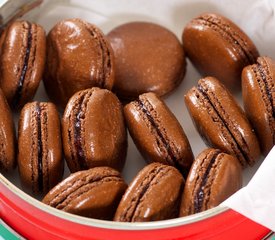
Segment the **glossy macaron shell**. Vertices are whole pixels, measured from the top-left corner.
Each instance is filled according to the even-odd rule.
[[[0,85],[11,107],[17,109],[21,107],[33,98],[39,85],[44,70],[46,53],[46,38],[44,29],[39,25],[25,21],[15,21],[5,29],[1,36],[0,43],[0,47],[1,51],[0,56]]]
[[[122,106],[118,99],[113,93],[108,90],[94,87],[94,88],[83,90],[78,92],[72,96],[67,105],[63,116],[62,123],[63,146],[65,155],[69,169],[73,172],[80,170],[84,170],[92,167],[101,166],[108,166],[120,170],[123,168],[125,162],[127,149],[127,135]]]
[[[222,150],[237,157],[242,165],[242,166],[253,165],[260,155],[260,150],[258,140],[249,122],[244,113],[231,94],[218,80],[212,77],[205,77],[207,78],[199,79],[198,86],[190,89],[185,96],[185,101],[190,114],[198,131],[208,145]]]
[[[124,107],[124,111],[125,117],[129,131],[135,143],[140,151],[147,161],[152,162],[158,162],[174,166],[187,176],[190,167],[193,161],[193,154],[188,140],[179,122],[163,101],[154,93],[146,93],[139,96],[138,100],[132,102]]]
[[[140,171],[130,184],[117,208],[114,221],[129,222],[141,222],[161,220],[177,217],[179,212],[179,203],[184,183],[184,179],[177,169],[171,166],[165,165],[158,163],[153,163],[148,165]]]
[[[242,169],[238,159],[217,149],[206,149],[196,158],[192,166],[187,179],[186,182],[181,204],[180,212],[180,216],[185,216],[207,210],[216,206],[226,199],[242,187]]]
[[[119,26],[112,30],[107,36],[114,51],[116,68],[114,90],[122,100],[132,100],[136,98],[141,94],[147,92],[153,92],[160,96],[169,93],[181,83],[185,74],[186,67],[185,56],[182,45],[174,33],[159,25],[147,22],[131,22]]]
[[[244,106],[246,113],[254,128],[259,139],[260,144],[264,155],[268,155],[267,154],[275,144],[275,77],[275,61],[267,57],[259,57],[256,64],[250,65],[245,68],[242,73],[242,90]]]
[[[67,19],[56,24],[49,33],[47,37],[47,54],[46,69],[43,80],[47,92],[52,101],[62,107],[65,107],[68,100],[76,92],[87,88],[96,87],[111,89],[114,82],[114,67],[113,52],[109,43],[100,29],[94,25],[80,19]]]
[[[203,76],[212,76],[221,80],[228,88],[233,89],[241,88],[241,73],[243,68],[247,65],[255,63],[259,54],[254,44],[246,34],[235,24],[230,20],[218,14],[205,13],[193,19],[185,26],[182,37],[184,48],[188,57]]]
[[[12,116],[12,113],[5,97],[3,92],[0,88],[0,130],[1,128],[0,135],[0,147],[1,145],[0,154],[0,172],[5,171],[9,171],[15,168],[16,166],[16,140],[14,124]]]
[[[18,134],[18,163],[20,176],[22,185],[26,190],[35,194],[40,193],[46,193],[60,181],[63,175],[64,165],[62,150],[62,143],[60,125],[59,115],[54,104],[50,103],[37,102],[33,102],[25,105],[21,112],[19,121]]]
[[[119,172],[113,169],[106,167],[98,167],[87,170],[81,171],[72,174],[57,185],[43,198],[42,202],[56,208],[71,213],[83,216],[100,219],[111,220],[113,217],[117,206],[123,194],[127,187],[127,185],[122,178]]]

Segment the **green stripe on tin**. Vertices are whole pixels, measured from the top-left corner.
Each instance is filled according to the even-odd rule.
[[[15,235],[12,230],[8,227],[0,220],[0,240],[19,240],[23,238],[19,238],[21,237]]]

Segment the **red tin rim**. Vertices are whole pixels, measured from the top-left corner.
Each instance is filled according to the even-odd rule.
[[[94,219],[79,216],[61,211],[44,204],[38,200],[30,196],[17,187],[1,174],[0,175],[0,182],[15,195],[19,197],[22,200],[27,202],[42,211],[55,216],[63,219],[69,221],[84,225],[103,228],[121,230],[136,230],[159,229],[163,228],[180,226],[193,223],[207,219],[226,212],[231,210],[224,206],[218,206],[209,210],[196,214],[189,216],[167,220],[158,221],[142,223],[125,223],[110,221]]]
[[[29,239],[70,239],[75,240],[79,239],[88,240],[96,239],[109,240],[121,240],[150,239],[154,240],[181,239],[222,239],[227,240],[235,238],[242,239],[260,239],[270,232],[270,230],[246,218],[242,215],[232,210],[225,207],[219,207],[191,216],[169,220],[146,223],[120,223],[102,220],[90,219],[63,212],[50,207],[29,196],[7,180],[4,176],[0,174],[0,216],[4,221],[20,234]]]

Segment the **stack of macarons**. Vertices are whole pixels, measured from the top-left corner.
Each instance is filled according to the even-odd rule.
[[[69,19],[58,22],[47,35],[40,25],[22,20],[13,22],[6,27],[0,38],[0,144],[0,171],[5,172],[18,167],[23,189],[35,196],[42,194],[44,203],[61,210],[86,217],[126,222],[155,221],[190,215],[215,207],[242,187],[242,169],[252,165],[268,153],[275,143],[275,61],[268,57],[261,57],[251,39],[232,21],[218,14],[206,13],[191,20],[184,28],[181,43],[174,33],[156,23],[142,22],[131,22],[116,27],[105,36],[97,26],[80,19]],[[207,146],[196,158],[183,128],[176,117],[162,98],[171,94],[183,81],[186,71],[186,56],[203,76],[191,89],[183,93],[186,105],[195,126]],[[127,128],[137,148],[148,164],[136,176],[128,186],[121,174],[126,159],[128,143]],[[51,102],[32,101],[42,77],[46,91]],[[244,110],[239,106],[231,92],[239,91],[241,87],[243,96]],[[17,142],[12,114],[19,111],[20,115]],[[69,177],[63,179],[64,165],[63,156],[71,173]]]

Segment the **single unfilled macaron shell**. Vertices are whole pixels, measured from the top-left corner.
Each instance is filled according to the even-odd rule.
[[[248,117],[255,129],[257,135],[264,155],[268,155],[267,154],[275,144],[275,61],[267,57],[259,57],[256,64],[250,65],[243,69],[242,76],[242,90],[244,106],[246,113]]]
[[[167,29],[157,24],[145,22],[131,22],[119,26],[112,30],[107,36],[114,51],[116,68],[115,75],[114,91],[118,94],[119,98],[126,100],[131,100],[146,92],[153,92],[160,96],[169,93],[179,85],[183,79],[185,72],[186,65],[184,52],[181,44],[175,35]]]

